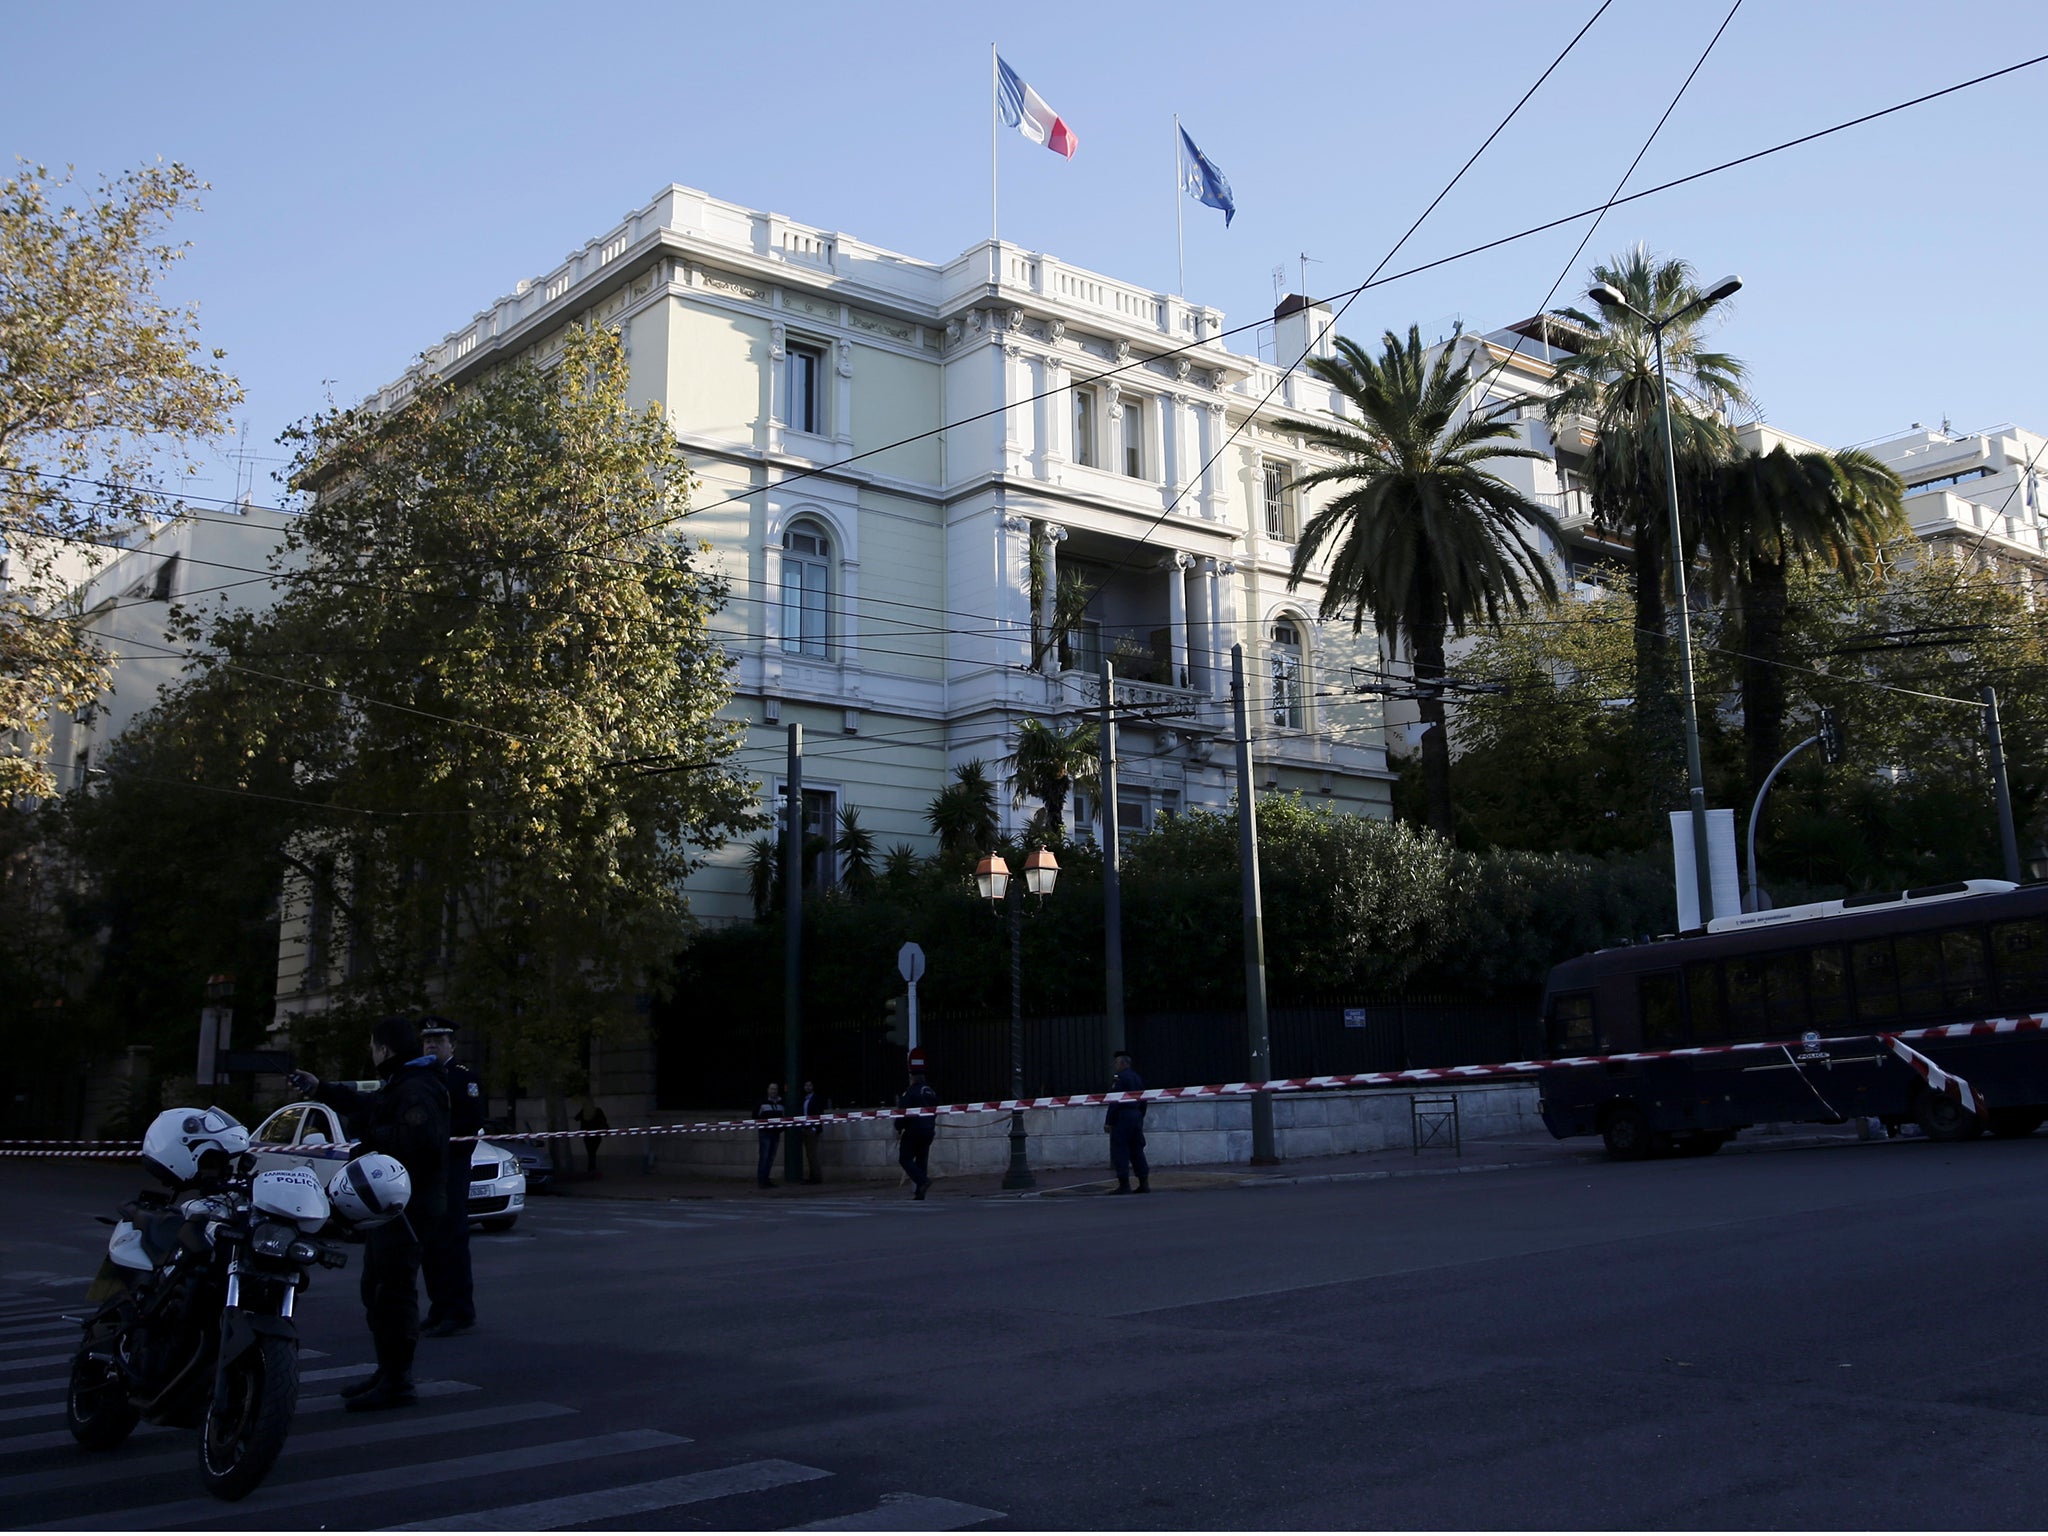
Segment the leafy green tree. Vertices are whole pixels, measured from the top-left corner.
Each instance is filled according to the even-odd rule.
[[[589,1037],[631,1032],[632,998],[683,942],[690,924],[681,885],[707,848],[759,824],[755,787],[727,765],[737,729],[716,716],[730,694],[729,663],[706,626],[725,591],[698,544],[671,531],[687,510],[688,466],[657,404],[637,413],[626,403],[626,363],[616,334],[574,330],[553,365],[515,364],[472,386],[429,383],[388,414],[361,409],[324,413],[293,430],[295,483],[319,493],[288,535],[307,560],[269,614],[218,618],[195,677],[162,706],[180,719],[196,776],[220,781],[285,771],[299,806],[292,857],[331,891],[349,937],[328,955],[326,1022],[351,1046],[364,1014],[431,1004],[482,1029],[504,1070],[548,1085],[552,1119]]]
[[[1788,572],[1795,567],[1822,564],[1852,588],[1878,574],[1884,542],[1911,535],[1901,505],[1903,483],[1889,468],[1861,450],[1793,453],[1781,444],[1765,454],[1744,454],[1716,466],[1706,485],[1699,527],[1714,595],[1734,598],[1741,618],[1739,683],[1747,756],[1745,782],[1752,797],[1783,752],[1787,681],[1785,633],[1788,615]]]
[[[66,201],[72,177],[26,167],[0,185],[0,540],[9,568],[0,599],[0,733],[21,732],[29,749],[0,758],[0,799],[54,792],[47,756],[49,712],[82,709],[105,687],[107,660],[69,605],[61,557],[101,549],[114,528],[162,515],[153,488],[159,468],[194,470],[184,458],[192,441],[224,432],[242,391],[198,340],[196,309],[165,303],[159,287],[188,248],[162,238],[173,216],[196,207],[201,184],[184,166],[152,164],[106,181],[78,201]]]
[[[939,841],[941,858],[955,864],[969,862],[994,847],[1000,825],[995,788],[982,761],[974,758],[956,767],[953,780],[928,803],[926,822]]]
[[[1072,792],[1094,793],[1100,788],[1099,729],[1093,722],[1082,721],[1063,729],[1028,717],[1018,722],[1016,745],[1004,764],[1012,779],[1014,803],[1021,805],[1028,799],[1039,799],[1042,809],[1033,820],[1040,833],[1056,843],[1065,842],[1065,808]]]
[[[1631,551],[1635,622],[1637,723],[1642,747],[1675,787],[1680,722],[1671,669],[1667,597],[1672,577],[1663,400],[1652,329],[1630,312],[1614,308],[1598,318],[1570,308],[1562,313],[1583,331],[1576,352],[1558,367],[1556,392],[1544,403],[1546,418],[1553,428],[1576,416],[1591,421],[1596,437],[1584,469],[1594,516],[1601,527],[1626,539]],[[1704,338],[1727,301],[1723,298],[1666,327],[1664,350],[1682,512],[1697,508],[1702,485],[1715,466],[1736,456],[1739,443],[1723,412],[1748,402],[1745,368],[1735,357],[1707,348]],[[1680,259],[1658,257],[1641,244],[1592,269],[1593,280],[1616,287],[1636,309],[1652,315],[1674,314],[1702,296],[1692,266]]]
[[[1445,347],[1431,363],[1413,325],[1405,343],[1389,330],[1377,360],[1347,338],[1337,338],[1334,357],[1309,359],[1308,368],[1342,394],[1363,418],[1358,426],[1293,420],[1279,424],[1314,446],[1342,455],[1342,463],[1301,477],[1298,486],[1337,485],[1341,490],[1313,515],[1300,535],[1289,584],[1297,587],[1326,548],[1332,550],[1320,612],[1326,618],[1349,613],[1356,634],[1370,617],[1381,635],[1405,638],[1423,691],[1418,708],[1426,728],[1421,745],[1430,827],[1446,838],[1453,834],[1449,749],[1442,696],[1426,688],[1444,675],[1445,633],[1525,609],[1532,594],[1555,595],[1555,578],[1529,533],[1558,531],[1554,517],[1485,466],[1497,458],[1541,456],[1511,443],[1515,428],[1495,415],[1470,412],[1471,366]]]

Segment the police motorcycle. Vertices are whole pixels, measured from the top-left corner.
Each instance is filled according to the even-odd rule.
[[[343,1269],[347,1251],[316,1236],[335,1215],[351,1225],[374,1225],[402,1214],[410,1182],[397,1160],[374,1153],[345,1164],[325,1188],[312,1170],[295,1167],[248,1174],[249,1133],[223,1110],[171,1109],[153,1120],[143,1142],[143,1164],[170,1192],[150,1191],[123,1205],[89,1299],[101,1304],[83,1323],[84,1338],[73,1359],[66,1407],[70,1434],[86,1450],[111,1450],[141,1422],[199,1430],[199,1471],[206,1490],[222,1500],[240,1500],[262,1482],[284,1446],[298,1396],[298,1341],[293,1306],[313,1267]]]

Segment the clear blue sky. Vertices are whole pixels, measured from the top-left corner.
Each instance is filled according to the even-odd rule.
[[[247,387],[250,451],[272,455],[277,431],[327,398],[352,402],[522,278],[540,274],[672,180],[935,260],[987,234],[990,41],[1079,132],[1071,164],[1006,131],[1001,141],[1004,237],[1133,282],[1175,284],[1170,122],[1175,111],[1236,188],[1237,221],[1187,204],[1187,290],[1240,324],[1270,312],[1273,268],[1308,253],[1317,292],[1359,282],[1598,3],[1135,5],[978,12],[954,4],[576,7],[413,4],[13,5],[0,31],[16,64],[0,103],[0,145],[15,155],[96,175],[155,157],[183,160],[214,185],[178,281]],[[2048,429],[2039,284],[2048,220],[2039,182],[2048,69],[2048,65],[1608,215],[1587,257],[1639,241],[1748,280],[1720,342],[1750,365],[1767,417],[1786,430],[1839,445],[1950,417],[1958,431],[2009,420]],[[2035,0],[1747,0],[1630,184],[1644,186],[2047,50],[2048,17]],[[1396,260],[1397,269],[1603,200],[1723,16],[1726,1],[1619,0]],[[1341,327],[1364,338],[1389,325],[1493,327],[1534,312],[1578,239],[1574,226],[1366,294]],[[231,495],[234,471],[224,463],[198,491]],[[1558,302],[1583,290],[1582,260]]]

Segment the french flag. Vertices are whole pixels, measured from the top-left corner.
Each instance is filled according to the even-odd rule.
[[[998,55],[998,106],[1006,122],[1020,131],[1024,137],[1070,159],[1075,153],[1078,143],[1072,128]]]

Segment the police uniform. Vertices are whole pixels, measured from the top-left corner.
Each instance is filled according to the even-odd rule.
[[[936,1117],[930,1113],[918,1114],[900,1113],[894,1122],[900,1139],[899,1164],[915,1185],[915,1199],[924,1199],[929,1186],[928,1159],[936,1135]],[[938,1096],[919,1073],[900,1098],[899,1111],[932,1110],[938,1105]]]
[[[1139,1193],[1149,1192],[1149,1165],[1145,1155],[1144,1119],[1147,1105],[1142,1101],[1109,1104],[1106,1108],[1105,1129],[1109,1133],[1112,1164],[1118,1180],[1119,1192],[1128,1192],[1131,1174],[1136,1171]],[[1116,1072],[1111,1087],[1112,1092],[1143,1092],[1144,1081],[1133,1068],[1127,1065]]]
[[[449,1130],[449,1100],[439,1066],[432,1057],[423,1056],[400,1064],[393,1063],[381,1089],[368,1094],[342,1083],[320,1083],[312,1096],[349,1117],[357,1133],[359,1153],[380,1152],[396,1158],[407,1170],[412,1191],[404,1215],[367,1231],[360,1292],[374,1345],[379,1376],[390,1383],[409,1383],[420,1330],[417,1280],[421,1258],[421,1236],[434,1233],[444,1214]]]
[[[431,1329],[445,1324],[468,1325],[476,1321],[469,1245],[468,1193],[475,1142],[457,1142],[450,1144],[446,1175],[446,1213],[431,1235],[424,1233],[423,1276],[429,1303],[425,1326]],[[485,1106],[482,1083],[470,1069],[451,1060],[439,1066],[449,1096],[451,1137],[474,1137],[481,1132]]]

